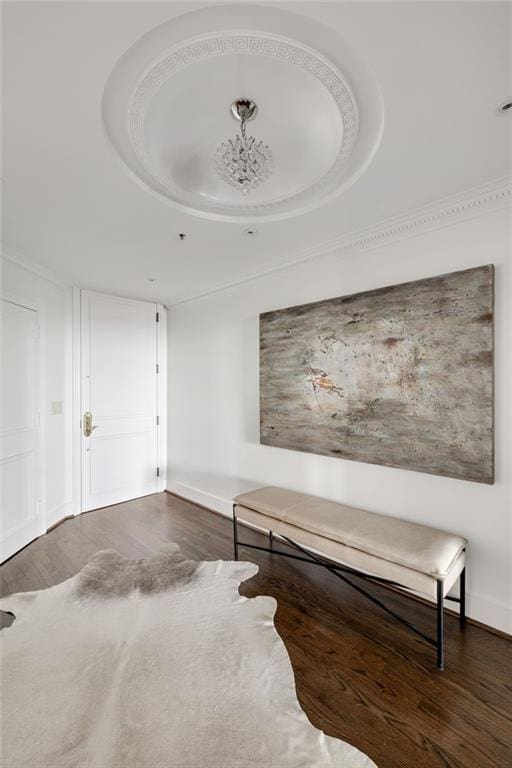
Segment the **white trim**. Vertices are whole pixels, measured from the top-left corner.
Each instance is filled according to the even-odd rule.
[[[342,256],[346,253],[368,250],[436,230],[485,215],[512,206],[512,175],[507,175],[450,196],[445,197],[429,205],[413,209],[399,216],[389,218],[369,227],[354,231],[330,240],[304,251],[284,264],[254,273],[242,279],[225,283],[212,289],[195,294],[172,302],[171,306],[177,306],[198,300],[238,286],[267,275],[290,269],[296,265],[312,260],[335,255]],[[69,288],[72,284],[45,267],[4,245],[1,254],[3,258],[61,287]]]
[[[292,260],[278,266],[255,273],[239,280],[225,283],[215,288],[172,302],[171,307],[185,304],[238,286],[267,275],[283,271],[305,262],[330,256],[340,256],[357,251],[364,251],[383,246],[402,240],[476,218],[512,206],[512,176],[508,175],[437,201],[427,206],[410,210],[405,214],[384,220],[372,226],[346,234],[304,251]]]
[[[72,449],[72,466],[73,478],[72,487],[73,491],[72,508],[72,514],[76,516],[82,513],[81,492],[81,365],[81,290],[73,286],[72,293],[72,391],[71,395],[72,401],[72,425],[71,429]]]
[[[21,295],[23,294],[9,292],[2,288],[0,288],[0,298],[4,300],[22,307],[31,311],[36,312],[40,317],[40,312],[39,307],[37,303],[33,301],[27,300]]]
[[[32,259],[21,254],[9,246],[3,244],[1,251],[2,258],[32,273],[45,280],[63,288],[68,288],[72,286],[72,281],[66,279]]]
[[[156,303],[153,301],[142,299],[135,299],[130,296],[126,295],[113,294],[108,292],[100,291],[95,291],[84,288],[80,288],[81,292],[87,294],[87,295],[100,301],[107,299],[111,302],[118,303],[122,305],[128,303],[143,305],[153,304],[156,312]]]
[[[45,526],[42,532],[42,535],[46,534],[56,524],[73,515],[73,502],[69,500],[53,508],[49,511],[45,520]]]
[[[165,306],[158,304],[155,309],[159,314],[159,321],[156,325],[157,331],[157,362],[159,366],[159,373],[157,379],[157,410],[159,421],[157,428],[157,455],[158,465],[160,469],[160,475],[158,479],[158,492],[166,491],[167,483],[167,310]]]
[[[167,491],[189,500],[206,508],[214,511],[228,518],[232,518],[232,500],[221,497],[215,494],[181,482],[170,479],[167,485]]]
[[[512,636],[512,608],[504,603],[496,600],[485,595],[468,591],[467,598],[467,615],[472,617],[483,624],[495,628]]]
[[[64,382],[63,411],[65,451],[65,494],[66,504],[72,504],[74,479],[73,472],[73,369],[73,291],[70,287],[65,290],[65,307],[64,330],[65,335],[64,352]]]

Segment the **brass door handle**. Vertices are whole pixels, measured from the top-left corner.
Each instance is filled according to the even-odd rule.
[[[85,437],[90,437],[94,429],[96,429],[98,425],[92,425],[92,413],[89,411],[83,414],[83,433]]]

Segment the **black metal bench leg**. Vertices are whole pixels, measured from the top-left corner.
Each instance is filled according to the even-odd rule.
[[[444,668],[444,589],[442,580],[437,580],[437,661],[437,665],[438,669],[443,670]]]
[[[237,521],[236,510],[236,506],[234,503],[233,508],[233,536],[234,558],[236,562],[238,559],[238,538]]]
[[[432,646],[436,648],[437,654],[437,669],[444,670],[444,599],[450,599],[460,604],[460,616],[461,626],[465,621],[465,568],[460,575],[460,594],[459,598],[444,595],[444,580],[437,580],[436,600],[437,634],[435,640],[422,632],[411,623],[389,608],[382,602],[350,580],[343,574],[347,573],[352,576],[358,576],[375,584],[389,585],[403,589],[408,589],[397,582],[363,573],[318,557],[297,543],[282,534],[278,536],[308,557],[301,556],[273,548],[274,535],[273,531],[269,530],[270,549],[257,545],[239,541],[237,525],[236,504],[233,504],[233,532],[234,554],[235,560],[238,560],[238,547],[241,546],[298,560],[321,566],[344,582],[399,621]]]
[[[465,627],[466,621],[466,567],[461,571],[459,584],[460,592],[460,610],[459,619],[461,627]]]

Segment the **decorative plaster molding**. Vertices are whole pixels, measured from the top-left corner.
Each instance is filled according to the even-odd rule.
[[[281,220],[310,211],[342,194],[364,173],[378,150],[384,129],[384,103],[378,79],[363,57],[334,29],[310,17],[270,5],[247,2],[204,7],[166,20],[133,42],[116,63],[107,80],[102,99],[102,115],[106,134],[112,147],[146,191],[180,211],[211,220],[246,224]],[[280,117],[281,129],[278,134],[283,167],[275,154],[276,172],[267,185],[242,201],[227,185],[225,190],[212,168],[215,149],[229,126],[227,110],[237,78],[215,77],[216,70],[230,70],[238,57],[249,66],[237,82],[252,90],[261,103],[261,139],[273,144],[273,114],[281,109],[280,91],[289,90],[289,111]],[[176,194],[155,177],[155,173],[171,177]],[[299,115],[314,111],[317,120],[301,122]],[[209,106],[225,103],[225,113]],[[146,156],[143,163],[134,146]],[[158,167],[148,170],[147,159]],[[189,92],[195,91],[198,98],[190,100]],[[206,117],[201,107],[209,105]]]
[[[351,156],[357,141],[359,130],[359,118],[355,99],[350,88],[338,70],[325,58],[303,43],[267,33],[241,31],[234,33],[223,32],[186,41],[168,52],[145,73],[135,90],[131,99],[128,116],[128,131],[132,147],[139,161],[146,171],[172,198],[177,198],[193,208],[196,196],[177,185],[171,177],[158,167],[148,150],[145,133],[145,123],[147,112],[153,98],[165,82],[190,65],[209,58],[235,54],[264,56],[291,63],[303,69],[317,78],[330,93],[338,108],[343,126],[342,140],[336,159],[328,171],[312,185],[299,192],[266,202],[254,204],[248,203],[246,198],[237,203],[202,198],[202,204],[207,210],[241,212],[249,214],[261,211],[278,211],[285,203],[287,208],[299,206],[311,198],[329,193],[343,175],[344,162]]]
[[[71,281],[47,268],[38,262],[21,254],[7,245],[1,245],[0,257],[14,264],[61,288],[69,288],[73,285]]]
[[[336,239],[328,241],[314,248],[304,251],[295,259],[282,265],[256,273],[244,279],[224,284],[217,288],[176,301],[170,306],[176,306],[200,299],[246,283],[264,276],[286,270],[311,260],[382,247],[397,241],[413,237],[467,220],[475,218],[512,206],[512,176],[506,176],[501,178],[449,197],[444,198],[430,205],[412,210],[404,215],[387,219],[371,227],[353,232]]]
[[[402,216],[386,220],[366,230],[362,230],[354,235],[327,243],[320,250],[316,248],[301,257],[301,261],[321,255],[326,256],[332,253],[343,253],[348,251],[365,250],[410,236],[417,236],[422,232],[441,228],[462,219],[472,218],[489,212],[489,207],[503,208],[512,201],[512,179],[508,177],[508,181],[499,180],[451,197],[442,199],[431,205],[410,211]]]

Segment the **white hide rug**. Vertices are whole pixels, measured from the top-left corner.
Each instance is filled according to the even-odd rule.
[[[349,744],[325,735],[310,724],[296,698],[293,674],[286,650],[273,624],[276,602],[270,597],[243,598],[237,590],[241,582],[256,574],[258,567],[250,562],[194,562],[186,559],[174,543],[152,558],[130,561],[111,550],[99,551],[76,576],[50,589],[14,595],[0,600],[0,609],[16,614],[14,623],[0,633],[2,672],[2,768],[271,768],[376,768],[371,760]]]

